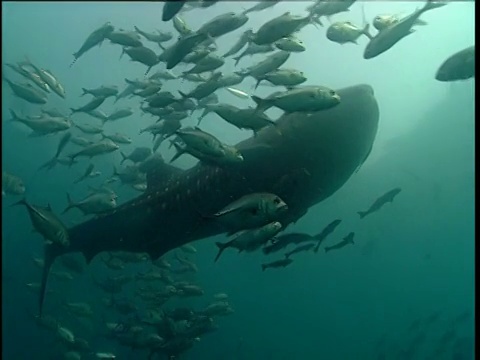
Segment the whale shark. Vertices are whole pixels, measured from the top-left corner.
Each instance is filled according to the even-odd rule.
[[[335,193],[359,168],[370,154],[377,132],[380,111],[371,85],[361,84],[337,90],[341,100],[340,104],[331,109],[310,113],[286,113],[277,120],[275,126],[265,127],[254,136],[236,144],[245,159],[241,162],[221,167],[199,162],[190,169],[182,170],[164,162],[147,173],[147,189],[143,194],[119,206],[109,213],[93,218],[68,229],[70,243],[67,248],[58,244],[45,245],[45,259],[39,301],[41,313],[45,297],[49,271],[56,258],[69,252],[81,252],[89,263],[98,253],[109,251],[146,252],[153,260],[173,249],[193,241],[228,232],[221,224],[209,217],[233,201],[248,194],[264,192],[278,195],[288,206],[288,210],[281,214],[279,220],[284,229],[305,215],[310,208]]]

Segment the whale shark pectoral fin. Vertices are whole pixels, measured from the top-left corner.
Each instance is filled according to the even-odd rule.
[[[364,158],[358,166],[354,172],[355,173],[357,173],[368,158],[370,155],[373,148],[373,142],[369,149],[367,153]]]
[[[252,158],[262,158],[265,156],[270,156],[275,154],[275,148],[270,145],[262,143],[254,145],[244,148],[240,148],[238,149],[242,155],[245,159]]]

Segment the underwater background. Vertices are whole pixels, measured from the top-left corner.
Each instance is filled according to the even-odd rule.
[[[194,278],[208,296],[225,291],[235,313],[217,320],[218,330],[201,338],[181,359],[279,359],[474,359],[474,80],[443,84],[433,78],[443,59],[475,42],[475,3],[456,1],[421,16],[427,23],[380,57],[366,61],[361,56],[368,39],[360,37],[359,44],[338,45],[325,39],[325,29],[307,25],[299,34],[307,50],[291,56],[286,65],[304,71],[310,84],[326,85],[335,89],[366,82],[373,87],[380,109],[379,129],[370,157],[339,191],[313,208],[286,232],[317,233],[333,219],[343,219],[339,227],[326,241],[331,245],[353,230],[356,235],[355,244],[331,253],[299,253],[293,265],[282,269],[262,272],[263,253],[241,254],[229,250],[214,264],[215,241],[224,240],[224,235],[191,243],[198,251],[193,257],[199,269]],[[125,78],[143,78],[145,67],[120,56],[121,49],[106,42],[83,55],[71,69],[72,56],[92,30],[109,21],[117,28],[174,31],[171,22],[161,22],[161,2],[2,2],[2,62],[20,62],[26,55],[34,62],[53,72],[66,89],[66,100],[50,95],[47,106],[64,112],[83,103],[80,90],[110,83],[123,87]],[[34,233],[25,208],[9,206],[22,197],[8,195],[2,198],[2,354],[5,359],[63,359],[62,346],[51,332],[36,326],[33,316],[38,310],[38,297],[24,285],[40,281],[41,273],[31,257],[43,257],[43,238]],[[59,136],[29,137],[25,126],[10,121],[10,108],[23,115],[35,115],[40,108],[15,97],[4,81],[2,87],[2,169],[22,178],[26,185],[26,197],[31,204],[50,204],[58,214],[65,208],[67,191],[76,200],[85,195],[88,184],[98,187],[122,158],[118,152],[93,159],[102,176],[74,185],[86,166],[86,160],[70,168],[58,166],[49,172],[36,170],[55,152]],[[54,311],[62,301],[88,301],[99,315],[105,311],[99,301],[102,292],[92,284],[91,276],[99,278],[109,272],[97,258],[71,282],[51,281],[49,286],[62,295],[45,299],[47,310]],[[112,352],[119,359],[147,358],[148,351],[129,349],[101,335],[103,317],[97,316],[88,325],[65,316],[64,321],[75,333],[88,340],[93,351]],[[362,24],[362,9],[369,20],[379,13],[408,14],[424,4],[419,1],[357,1],[349,11],[331,18]],[[106,129],[128,134],[134,142],[121,148],[127,154],[136,146],[151,146],[151,137],[137,132],[149,122],[139,114],[137,99],[122,99],[121,105],[131,106],[136,112],[131,118],[105,124]],[[221,1],[208,9],[195,9],[181,15],[192,29],[226,11],[242,11],[254,2]],[[302,15],[309,2],[285,1],[263,12],[250,13],[247,27],[256,29],[267,20],[288,11]],[[202,129],[215,134],[231,145],[252,135],[208,116],[202,123]],[[365,209],[382,194],[395,187],[403,188],[395,201],[361,221],[356,212]],[[217,91],[220,101],[242,107],[254,102],[238,98],[224,90]],[[217,39],[217,46],[225,52],[238,37],[238,31]],[[116,186],[120,203],[139,195],[131,188]],[[191,84],[168,81],[163,90],[187,92]],[[84,219],[74,210],[62,217],[68,227]],[[197,161],[183,155],[175,164],[186,169]],[[254,83],[249,79],[234,87],[252,94]],[[177,300],[182,304],[205,306],[209,301],[200,299]],[[242,59],[239,68],[246,68],[265,55]],[[160,150],[166,159],[172,158],[174,150],[162,145]],[[259,87],[254,93],[263,97],[272,92],[268,87]],[[231,59],[221,69],[226,73],[235,71]],[[119,105],[107,101],[101,109],[111,111]],[[270,112],[275,119],[282,113],[276,109]],[[89,352],[81,358],[93,358]],[[3,73],[12,76],[3,66]]]

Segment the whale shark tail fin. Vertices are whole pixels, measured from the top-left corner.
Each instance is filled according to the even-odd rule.
[[[46,243],[44,246],[44,263],[42,276],[39,297],[39,313],[41,317],[45,298],[48,280],[48,277],[51,267],[55,261],[58,256],[62,255],[65,251],[62,247],[56,244],[50,243]]]

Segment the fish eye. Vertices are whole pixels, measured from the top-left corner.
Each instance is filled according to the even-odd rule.
[[[334,96],[336,95],[336,92],[334,90],[330,90],[329,93],[329,95]]]
[[[280,198],[276,197],[274,200],[275,205],[276,204],[280,204],[281,201]]]

